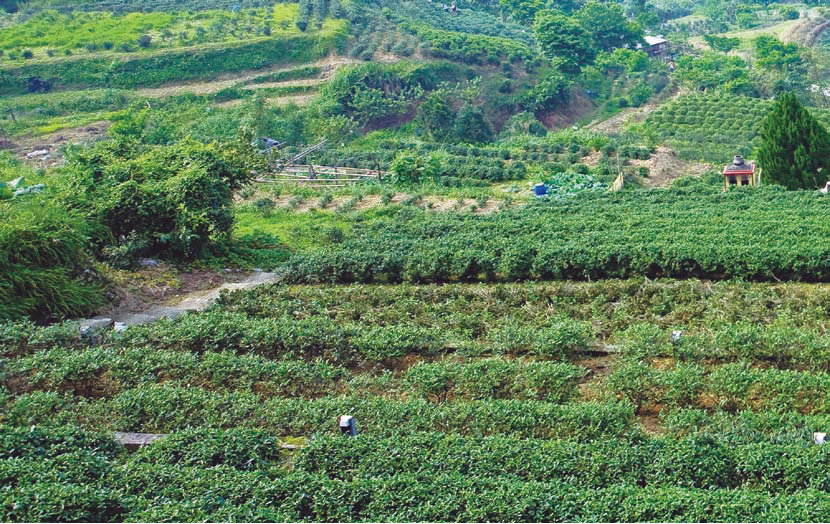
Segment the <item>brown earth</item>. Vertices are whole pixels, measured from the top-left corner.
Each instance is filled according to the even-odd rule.
[[[3,149],[11,150],[19,157],[29,163],[41,167],[52,167],[62,164],[63,161],[59,154],[61,148],[69,144],[80,144],[94,142],[106,136],[106,131],[110,125],[110,121],[98,121],[81,126],[68,128],[46,135],[35,136],[31,135],[23,135],[5,143]],[[47,155],[27,156],[32,152],[47,150]]]
[[[594,110],[594,104],[583,90],[573,90],[570,95],[569,101],[565,106],[540,116],[540,119],[548,129],[562,129],[572,125]]]
[[[658,146],[652,155],[646,160],[630,160],[629,165],[637,167],[647,167],[650,176],[639,179],[645,187],[667,187],[677,178],[688,175],[699,176],[713,169],[711,164],[683,161],[677,158],[676,153],[670,148],[666,146]]]
[[[428,195],[418,200],[414,205],[436,212],[467,211],[474,214],[485,215],[497,212],[505,207],[504,200],[490,198],[480,207],[476,199],[469,198],[463,199]],[[299,202],[291,195],[273,197],[264,192],[259,192],[247,201],[252,201],[261,198],[270,198],[274,201],[276,209],[290,209],[295,212],[302,213],[314,210],[336,210],[352,200],[352,196],[340,196],[332,198],[330,202],[321,206],[321,197],[317,196],[305,199]],[[357,202],[352,209],[359,210],[364,210],[384,205],[380,195],[367,195]],[[390,202],[394,204],[400,204],[409,199],[411,195],[404,193],[395,193]]]

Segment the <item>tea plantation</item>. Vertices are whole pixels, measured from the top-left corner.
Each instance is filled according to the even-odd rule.
[[[830,9],[810,3],[579,0],[299,0],[0,0],[0,520],[11,522],[830,522],[830,333],[830,182],[830,146],[827,73]]]
[[[212,310],[107,336],[95,347],[84,347],[67,334],[71,326],[40,329],[18,324],[2,331],[5,395],[2,441],[3,515],[6,520],[325,520],[821,520],[829,510],[826,448],[812,444],[812,434],[830,424],[830,400],[827,396],[830,342],[819,326],[830,306],[824,286],[633,280],[583,283],[411,286],[271,286],[225,296]],[[132,454],[113,441],[112,430],[170,434]],[[358,437],[338,435],[337,416],[350,413],[358,422]]]

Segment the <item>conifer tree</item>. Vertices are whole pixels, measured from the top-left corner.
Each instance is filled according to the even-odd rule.
[[[784,94],[776,100],[775,105],[762,124],[761,134],[762,142],[759,148],[757,157],[763,174],[764,182],[768,184],[778,184],[791,189],[812,189],[822,186],[826,183],[830,161],[830,138],[827,131],[798,101],[794,94]]]

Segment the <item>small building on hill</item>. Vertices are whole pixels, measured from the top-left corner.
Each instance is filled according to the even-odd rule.
[[[669,42],[665,38],[658,36],[654,36],[646,35],[644,39],[645,44],[638,44],[637,48],[645,51],[650,57],[665,57],[669,55]]]
[[[756,165],[749,163],[740,155],[735,155],[732,163],[725,166],[723,170],[724,182],[724,190],[728,190],[731,186],[760,186],[760,171],[756,172]]]

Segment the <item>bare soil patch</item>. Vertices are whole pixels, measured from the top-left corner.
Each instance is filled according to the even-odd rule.
[[[64,163],[60,153],[61,148],[69,144],[82,144],[96,141],[106,136],[107,129],[110,125],[110,121],[97,121],[85,125],[65,129],[46,135],[25,135],[5,143],[3,148],[11,150],[20,158],[39,167],[53,167]]]
[[[583,90],[573,90],[570,95],[569,102],[564,106],[541,116],[540,119],[548,129],[562,129],[570,126],[594,110],[594,104]]]
[[[680,160],[672,149],[666,146],[659,146],[647,160],[630,160],[629,165],[648,168],[649,176],[641,179],[642,184],[647,187],[667,187],[676,179],[683,176],[700,176],[714,168],[711,164],[692,162],[687,162]]]
[[[111,290],[116,298],[100,313],[109,316],[117,316],[118,314],[142,312],[156,305],[179,301],[182,296],[215,288],[229,282],[237,282],[248,276],[247,272],[232,271],[226,272],[207,270],[198,270],[183,272],[164,262],[159,262],[157,266],[143,268],[133,271],[122,271],[114,270],[106,275],[113,284]]]

